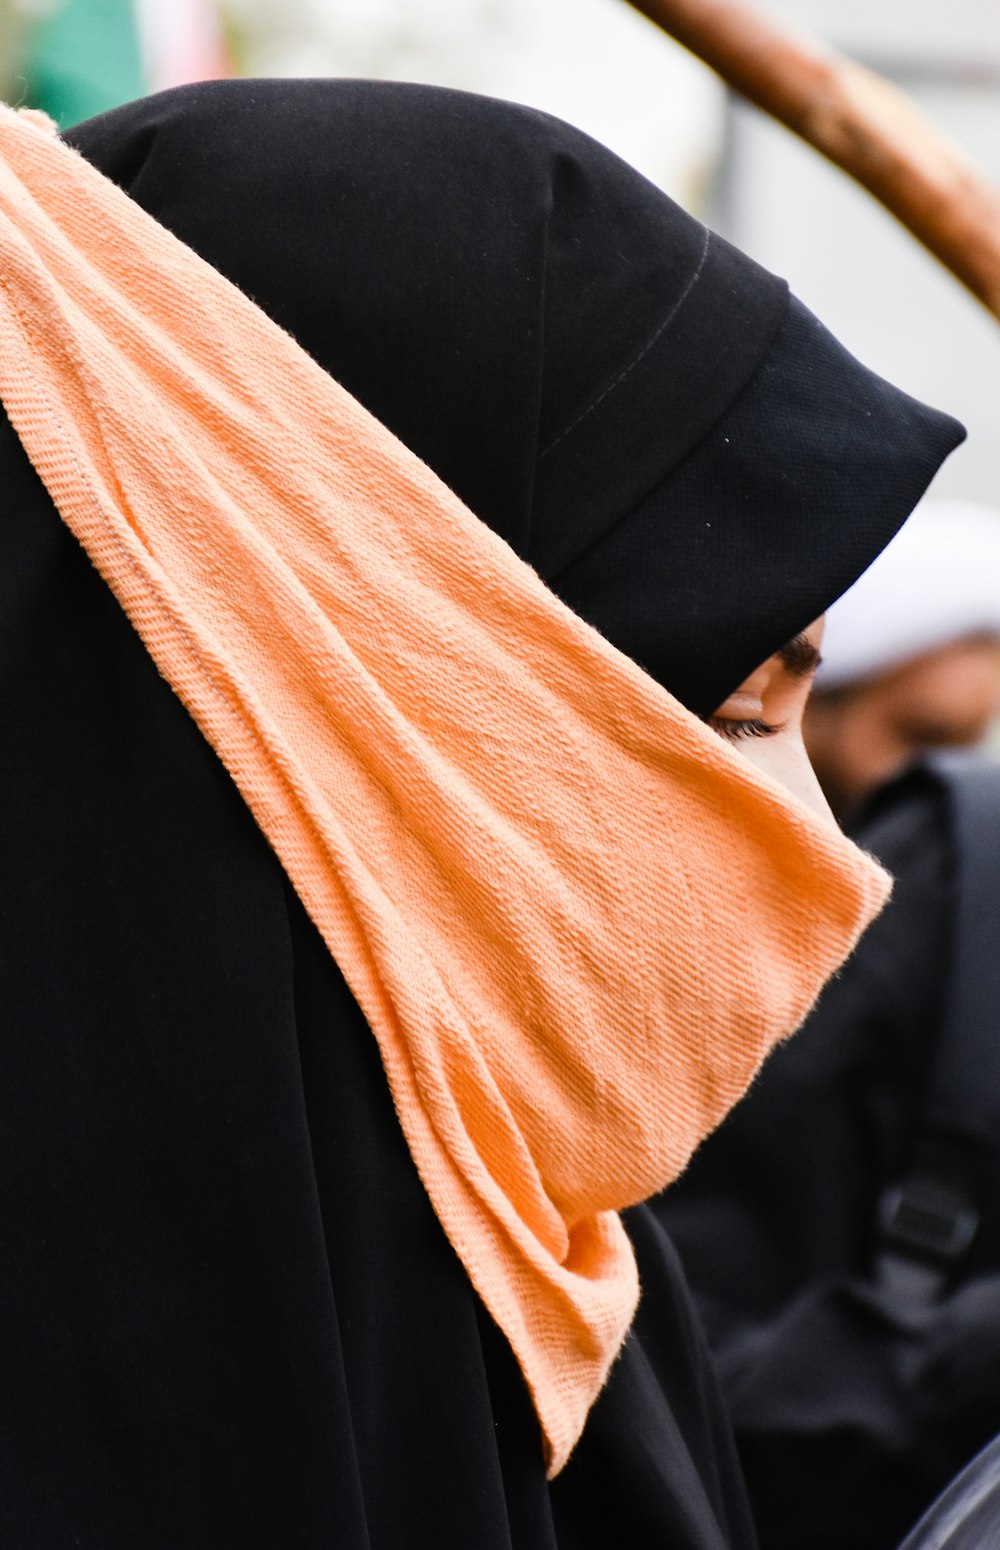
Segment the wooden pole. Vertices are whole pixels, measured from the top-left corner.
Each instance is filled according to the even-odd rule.
[[[863,185],[972,291],[994,315],[1000,318],[1000,190],[977,164],[928,120],[908,97],[878,75],[849,60],[809,34],[764,15],[742,0],[630,0],[631,4],[717,72],[728,85],[797,134]]]

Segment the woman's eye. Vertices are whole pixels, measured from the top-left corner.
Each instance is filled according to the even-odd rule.
[[[734,719],[714,717],[709,719],[709,726],[728,740],[736,741],[749,737],[769,737],[781,732],[781,727],[767,722],[759,718],[747,719]]]

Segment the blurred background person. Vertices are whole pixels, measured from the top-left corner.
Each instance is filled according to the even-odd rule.
[[[805,720],[805,734],[811,757],[832,808],[843,819],[855,814],[876,789],[926,752],[937,749],[974,747],[984,739],[1000,704],[1000,511],[970,502],[926,500],[884,554],[828,613],[821,668]]]
[[[947,789],[919,768],[887,788],[858,837],[897,878],[893,899],[799,1033],[773,1053],[748,1096],[697,1153],[687,1173],[656,1201],[657,1214],[675,1241],[710,1334],[736,1434],[762,1550],[894,1550],[905,1532],[968,1459],[1000,1431],[1000,1127],[938,1142],[933,1110],[934,1076],[948,1052],[950,1002],[955,989],[956,868],[960,860]],[[936,1175],[916,1198],[917,1244],[903,1255],[911,1286],[884,1277],[889,1208],[930,1149]],[[999,1106],[1000,1049],[992,1078],[971,1077],[970,1109]],[[998,875],[984,934],[999,944],[1000,855],[994,841],[987,852]],[[995,946],[978,960],[994,1012],[999,1012]],[[957,1216],[967,1216],[972,1230],[939,1255],[932,1240],[940,1228],[946,1239]],[[994,828],[1000,803],[1000,771],[994,778]],[[947,1198],[951,1181],[957,1188],[957,1212]]]
[[[1000,1429],[1000,1123],[1000,1052],[990,1034],[1000,1014],[1000,768],[979,759],[953,772],[920,761],[927,750],[975,743],[985,734],[1000,694],[1000,514],[968,503],[925,501],[896,540],[828,614],[819,687],[804,724],[811,755],[832,804],[852,815],[852,832],[896,877],[894,897],[798,1035],[775,1052],[748,1096],[657,1207],[677,1244],[710,1330],[735,1425],[763,1550],[890,1550],[957,1470]],[[954,782],[977,782],[979,822],[971,831],[959,821]],[[986,1029],[984,1064],[966,1063],[963,1041],[977,1032]],[[969,912],[970,877],[979,891]]]

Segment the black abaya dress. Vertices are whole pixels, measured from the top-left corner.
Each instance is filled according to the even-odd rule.
[[[375,1042],[329,954],[228,777],[53,509],[45,511],[12,430],[4,425],[0,447],[9,507],[1,530],[5,752],[0,769],[3,911],[0,1149],[4,1381],[0,1395],[0,1543],[32,1550],[274,1550],[275,1546],[460,1550],[579,1550],[615,1545],[729,1550],[753,1544],[737,1468],[697,1322],[666,1236],[643,1207],[630,1220],[650,1307],[614,1371],[576,1456],[551,1487],[545,1480],[537,1423],[512,1354],[483,1311],[423,1192],[393,1110]]]

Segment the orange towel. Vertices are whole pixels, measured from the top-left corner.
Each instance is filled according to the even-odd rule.
[[[638,1291],[633,1255],[616,1210],[665,1186],[742,1092],[771,1045],[794,1028],[886,895],[877,867],[758,772],[566,608],[440,481],[236,289],[29,116],[0,109],[0,396],[61,514],[106,578],[159,666],[229,770],[356,994],[378,1041],[402,1127],[430,1199],[473,1283],[513,1347],[534,1397],[552,1474],[566,1461],[630,1323]]]

